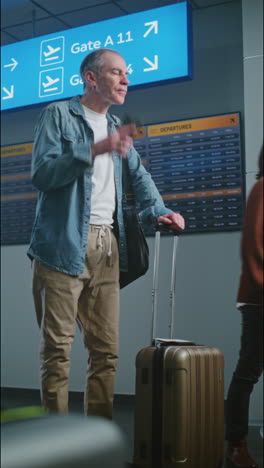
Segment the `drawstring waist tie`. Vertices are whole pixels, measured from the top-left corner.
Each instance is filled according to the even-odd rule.
[[[108,236],[109,244],[107,255],[109,257],[109,261],[112,255],[112,230],[113,230],[112,226],[108,225],[92,225],[90,226],[97,230],[98,230],[97,245],[98,248],[103,248],[104,246],[104,237],[107,236]]]

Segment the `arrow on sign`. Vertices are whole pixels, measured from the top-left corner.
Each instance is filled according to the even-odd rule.
[[[132,64],[130,64],[127,66],[127,70],[129,74],[132,74],[133,72]]]
[[[144,38],[148,36],[150,32],[154,29],[154,33],[157,34],[158,32],[158,21],[152,21],[154,22],[149,22],[144,24],[144,26],[150,26],[148,30],[145,32],[143,36]]]
[[[154,58],[154,62],[152,62],[148,59],[145,56],[143,59],[149,66],[150,64],[150,67],[143,70],[144,72],[147,71],[157,70],[158,68],[158,55],[155,55]]]
[[[3,97],[3,101],[5,99],[9,99],[14,97],[14,85],[11,85],[11,87],[10,91],[6,88],[4,87],[2,88],[3,90],[7,95]]]
[[[12,67],[11,70],[12,71],[15,69],[18,64],[18,63],[14,58],[10,59],[12,60],[12,63],[4,65],[4,67]]]

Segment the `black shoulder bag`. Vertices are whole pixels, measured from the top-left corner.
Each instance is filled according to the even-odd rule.
[[[136,206],[135,199],[131,184],[127,159],[123,158],[122,163],[123,175],[122,179],[123,183],[123,189],[125,196],[127,206],[123,213],[127,247],[128,267],[128,271],[126,272],[120,271],[120,288],[124,287],[146,273],[149,267],[149,249],[141,224],[140,224],[136,210]]]

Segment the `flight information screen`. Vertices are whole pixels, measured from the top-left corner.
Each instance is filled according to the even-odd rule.
[[[139,153],[146,168],[150,173],[167,207],[182,214],[186,222],[185,233],[234,230],[240,230],[242,225],[243,211],[243,187],[240,114],[235,113],[188,120],[165,123],[139,128],[134,144]],[[147,234],[154,234],[153,228],[145,228]]]
[[[5,146],[1,148],[1,245],[20,244],[27,244],[29,241],[33,224],[38,193],[31,183],[31,159],[33,143],[20,144],[9,146]]]
[[[151,175],[167,207],[182,214],[186,222],[185,233],[198,233],[240,230],[243,222],[243,185],[240,113],[231,113],[222,115],[163,123],[141,127],[137,131],[133,144],[141,157],[142,162]],[[31,183],[30,166],[33,143],[27,143],[1,147],[1,164],[2,168],[1,183],[1,245],[18,244],[25,244],[29,242],[34,218],[38,193]],[[154,234],[154,228],[146,226],[145,231],[149,236]]]
[[[130,87],[150,86],[155,84],[192,79],[193,48],[192,39],[192,10],[188,1],[122,16],[48,35],[42,36],[1,47],[1,102],[2,110],[47,103],[56,100],[62,100],[83,92],[83,83],[79,73],[80,65],[86,55],[100,48],[109,48],[118,51],[125,59],[129,75]]]

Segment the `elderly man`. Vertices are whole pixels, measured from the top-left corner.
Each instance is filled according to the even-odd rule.
[[[119,119],[107,113],[111,104],[124,104],[129,80],[125,62],[120,54],[110,49],[99,49],[84,57],[80,70],[84,85],[84,94],[67,101],[52,103],[42,111],[36,128],[32,164],[32,180],[39,193],[35,221],[28,253],[29,257],[34,260],[33,293],[38,323],[41,328],[41,381],[43,405],[51,411],[68,412],[68,382],[70,366],[70,351],[75,331],[75,320],[80,325],[89,356],[87,382],[84,405],[85,413],[111,418],[116,368],[118,356],[119,304],[119,270],[126,271],[126,242],[123,222],[122,203],[122,156],[127,158],[133,188],[141,210],[139,214],[141,221],[146,223],[163,222],[176,229],[184,229],[184,221],[181,215],[167,210],[149,174],[142,165],[139,156],[133,147],[132,136],[136,128],[132,125],[122,125]],[[117,226],[118,238],[113,228],[114,220]]]

